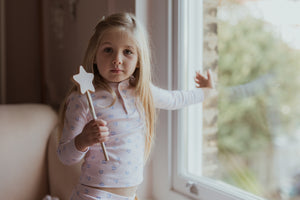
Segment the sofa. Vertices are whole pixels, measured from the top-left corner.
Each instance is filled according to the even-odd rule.
[[[58,118],[57,114],[50,106],[42,104],[2,104],[0,107],[0,157],[1,161],[0,180],[0,200],[33,200],[52,199],[48,197],[57,197],[61,200],[67,200],[73,187],[77,182],[79,178],[80,168],[81,163],[71,166],[65,166],[61,164],[56,155],[56,150],[58,142],[57,132],[57,126]],[[49,194],[47,198],[44,197]]]

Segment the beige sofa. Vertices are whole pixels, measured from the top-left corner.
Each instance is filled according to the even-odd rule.
[[[56,154],[57,140],[57,114],[49,106],[40,104],[18,104],[10,105],[2,104],[0,107],[0,157],[1,161],[0,180],[0,200],[42,200],[47,194],[58,197],[61,200],[67,200],[72,189],[79,177],[80,164],[71,167],[62,165],[57,158]]]

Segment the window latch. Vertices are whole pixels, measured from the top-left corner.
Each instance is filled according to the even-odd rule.
[[[198,189],[196,183],[192,182],[193,181],[189,181],[186,183],[186,187],[189,187],[190,193],[197,195],[198,195]]]

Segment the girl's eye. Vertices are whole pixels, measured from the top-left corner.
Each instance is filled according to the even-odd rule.
[[[104,47],[104,52],[107,53],[111,53],[112,52],[112,48],[108,47],[106,47],[105,49]]]
[[[130,50],[128,49],[125,49],[124,52],[126,55],[130,55],[134,53]]]

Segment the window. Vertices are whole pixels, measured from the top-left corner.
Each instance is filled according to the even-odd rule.
[[[208,199],[212,200],[222,199],[226,200],[235,199],[259,199],[261,198],[219,181],[217,175],[213,174],[209,177],[205,172],[203,166],[208,165],[207,163],[203,163],[205,151],[203,144],[204,140],[203,113],[203,104],[197,104],[176,112],[172,112],[172,134],[172,174],[172,182],[171,180],[172,189],[180,194],[197,199]],[[202,22],[203,18],[203,2],[198,0],[192,0],[186,1],[182,0],[177,2],[178,7],[174,6],[173,29],[179,33],[174,37],[173,42],[179,46],[174,47],[175,51],[173,55],[174,61],[173,67],[178,68],[174,72],[173,77],[178,77],[173,81],[174,87],[187,90],[195,87],[193,79],[196,70],[204,71],[202,66],[203,56],[203,26]],[[211,167],[215,167],[213,164]]]
[[[202,143],[201,113],[202,105],[177,112],[171,112],[161,111],[160,116],[153,159],[153,195],[154,199],[163,199],[186,200],[187,196],[197,199],[208,199],[212,200],[216,199],[229,200],[236,199],[251,200],[260,198],[241,190],[219,181],[215,177],[211,178],[205,176],[202,162],[203,158]],[[150,33],[155,38],[154,42],[159,68],[158,78],[162,87],[166,84],[169,89],[179,88],[184,89],[194,87],[193,80],[195,69],[194,67],[200,67],[195,70],[201,70],[202,45],[198,45],[194,42],[202,43],[201,37],[203,28],[201,24],[202,18],[202,1],[198,0],[192,1],[179,0],[167,1],[158,1],[152,0],[151,5],[156,8],[155,13],[151,16],[151,20],[156,22]],[[180,123],[187,117],[191,119],[194,114],[194,120],[193,125],[185,123]],[[186,137],[181,138],[183,132],[187,132],[186,129],[195,129]],[[194,155],[187,153],[193,145],[197,152]],[[185,145],[188,141],[197,141],[191,145]],[[187,50],[187,47],[193,47],[199,49]],[[194,130],[200,130],[200,133],[194,132]],[[177,57],[181,59],[171,59]],[[189,119],[188,123],[193,122]]]
[[[218,12],[219,24],[219,84],[221,93],[219,97],[219,125],[220,129],[218,133],[219,161],[222,168],[220,179],[245,190],[268,199],[277,200],[283,200],[300,199],[300,169],[299,152],[300,148],[299,116],[300,112],[299,105],[299,69],[300,63],[299,59],[300,47],[299,36],[300,30],[299,1],[286,0],[224,1],[220,3]]]
[[[223,1],[218,10],[222,14],[219,19],[219,87],[220,91],[218,108],[219,114],[219,128],[217,136],[217,168],[214,174],[207,174],[203,166],[207,165],[204,159],[205,151],[203,133],[204,128],[202,123],[205,116],[201,105],[194,106],[168,115],[171,120],[169,127],[172,143],[169,153],[172,157],[170,169],[171,173],[170,191],[197,199],[244,199],[248,200],[268,198],[273,200],[294,199],[300,199],[300,177],[299,146],[300,141],[298,120],[300,115],[297,91],[299,90],[299,53],[300,46],[297,42],[300,21],[295,16],[300,7],[300,3],[295,1],[282,1],[270,2],[262,1]],[[175,1],[173,20],[173,33],[174,64],[178,68],[173,71],[173,88],[190,89],[194,87],[192,82],[195,70],[201,70],[202,50],[202,23],[202,0]],[[283,12],[287,8],[285,17],[276,18],[278,11]],[[253,16],[248,16],[248,12],[252,12]]]
[[[154,180],[153,191],[154,199],[167,199],[184,200],[189,199],[230,200],[234,199],[239,200],[257,200],[270,197],[256,193],[249,188],[254,188],[257,186],[250,181],[252,177],[243,172],[240,165],[231,165],[237,163],[242,156],[234,157],[221,157],[229,154],[219,151],[217,155],[219,167],[217,166],[216,174],[207,174],[204,167],[207,164],[204,158],[205,153],[205,147],[203,146],[205,126],[202,123],[206,116],[202,113],[206,112],[200,104],[177,112],[161,112],[155,149],[155,155],[153,161],[153,182]],[[203,58],[202,39],[201,37],[203,28],[202,25],[203,1],[197,0],[174,0],[160,5],[155,15],[167,17],[168,21],[164,21],[164,18],[155,18],[159,24],[160,30],[156,28],[153,32],[157,34],[157,38],[172,35],[171,39],[167,37],[156,42],[157,51],[159,65],[168,66],[167,73],[160,67],[160,77],[162,85],[167,85],[169,89],[179,88],[182,89],[188,89],[194,87],[193,81],[194,71],[199,70],[203,71],[200,61],[208,57]],[[237,92],[245,96],[253,92],[249,86],[260,85],[262,80],[268,79],[268,77],[257,78],[252,80],[250,85],[247,82],[233,86],[227,85],[220,89],[220,95],[228,94],[233,95]],[[237,177],[247,180],[251,185],[248,189],[240,186],[229,180]],[[237,142],[239,138],[232,138],[228,134],[224,141],[220,142],[219,134],[218,130],[218,145],[227,143],[229,138]],[[286,113],[289,109],[285,106],[281,106],[282,110]],[[241,73],[242,68],[236,70],[237,77]],[[230,123],[220,128],[226,129],[230,128]],[[225,117],[227,113],[224,111],[218,115]],[[246,104],[251,106],[251,100],[247,99]],[[232,168],[236,170],[233,174],[229,173]],[[221,161],[229,161],[226,166]],[[235,101],[232,106],[239,108],[239,104],[234,105]],[[243,130],[243,127],[237,127],[237,130]],[[222,76],[226,75],[226,73],[219,75]],[[165,61],[166,56],[169,60]],[[163,30],[169,30],[164,33]],[[239,116],[239,112],[235,112]]]

